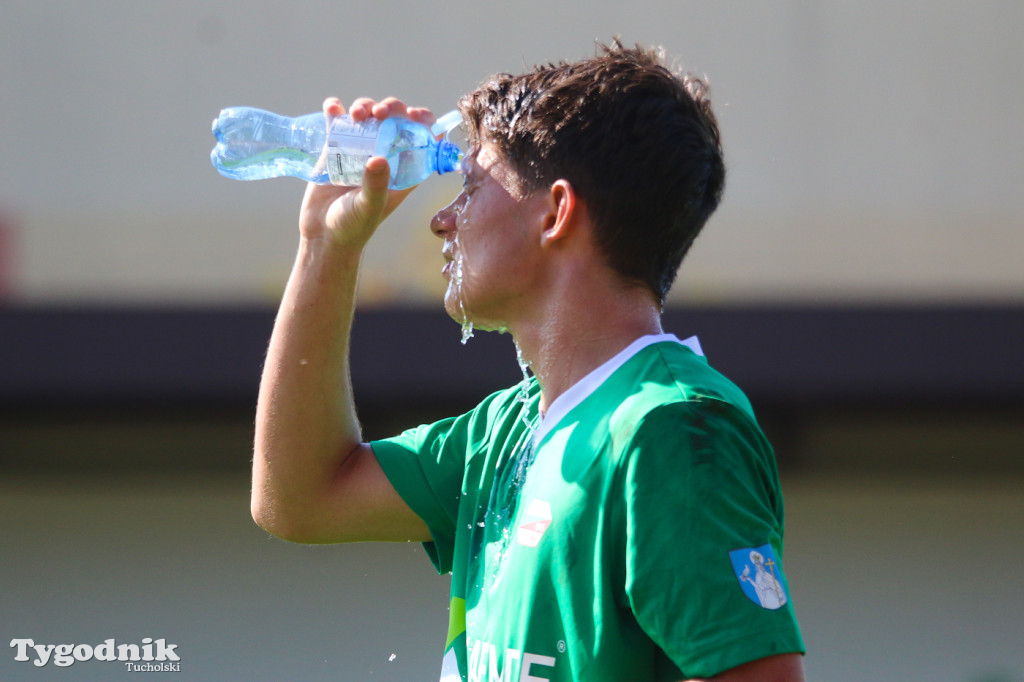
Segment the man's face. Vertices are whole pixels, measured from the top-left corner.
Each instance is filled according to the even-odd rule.
[[[439,212],[431,222],[431,230],[444,240],[443,252],[446,259],[443,274],[449,281],[444,303],[447,311],[457,322],[470,322],[479,329],[507,329],[519,315],[527,314],[537,280],[539,247],[538,219],[542,216],[544,193],[539,192],[527,197],[519,197],[514,173],[493,146],[486,142],[468,155],[462,162],[464,189],[451,204]]]

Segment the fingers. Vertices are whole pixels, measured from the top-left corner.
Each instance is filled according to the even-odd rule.
[[[353,119],[358,121],[366,119],[373,115],[373,109],[376,103],[374,100],[365,97],[356,99],[352,104],[349,112]]]
[[[430,126],[436,121],[436,117],[430,109],[421,107],[408,107],[406,115],[411,120]]]
[[[339,98],[335,97],[329,97],[323,101],[323,109],[324,113],[329,119],[343,115],[345,112],[344,106]]]
[[[369,98],[359,98],[353,102],[350,113],[355,120],[363,120],[372,117],[383,120],[392,116],[406,116],[408,108],[400,99],[389,97],[379,102]]]
[[[388,97],[380,101],[365,97],[356,99],[350,107],[349,112],[353,119],[357,121],[372,117],[382,120],[394,116],[402,116],[418,122],[430,125],[436,119],[429,109],[421,107],[408,107],[403,100],[392,97]]]

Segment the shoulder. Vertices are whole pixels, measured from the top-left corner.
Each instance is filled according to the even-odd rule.
[[[691,348],[680,343],[658,343],[649,349],[661,364],[662,381],[679,392],[682,400],[686,402],[695,402],[713,400],[732,405],[753,417],[753,409],[745,393],[728,377],[709,363],[706,357],[695,353]]]
[[[767,492],[775,489],[777,477],[774,452],[758,423],[747,396],[731,381],[708,364],[704,358],[677,344],[663,343],[651,347],[648,356],[631,369],[628,383],[632,385],[613,415],[609,429],[617,440],[617,468],[621,474],[648,476],[652,482],[675,479],[677,483],[702,489],[726,485],[749,485],[754,481]]]
[[[698,462],[708,463],[713,461],[722,466],[730,467],[757,461],[774,465],[774,453],[761,428],[749,413],[736,404],[714,397],[700,397],[692,399],[672,401],[653,406],[636,421],[627,453],[644,454],[664,452],[666,457],[686,457]]]
[[[630,361],[609,388],[611,402],[616,402],[611,419],[611,426],[614,431],[631,439],[640,436],[659,438],[664,437],[674,441],[684,438],[689,440],[700,434],[725,433],[735,431],[761,435],[750,401],[739,387],[709,364],[706,359],[682,344],[668,342],[655,344],[645,349]]]

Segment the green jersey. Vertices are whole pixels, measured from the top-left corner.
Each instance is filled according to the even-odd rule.
[[[452,572],[450,623],[442,681],[497,682],[672,680],[711,676],[740,664],[775,654],[804,651],[782,567],[783,505],[774,457],[741,390],[707,365],[696,341],[661,335],[641,338],[553,401],[542,420],[538,413],[540,390],[535,379],[490,396],[470,412],[372,444],[381,466],[400,495],[427,524],[434,540],[425,546],[438,572]]]

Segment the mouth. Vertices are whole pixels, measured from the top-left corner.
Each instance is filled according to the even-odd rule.
[[[449,277],[454,267],[455,260],[454,245],[446,244],[442,252],[445,262],[441,273],[446,277]]]

